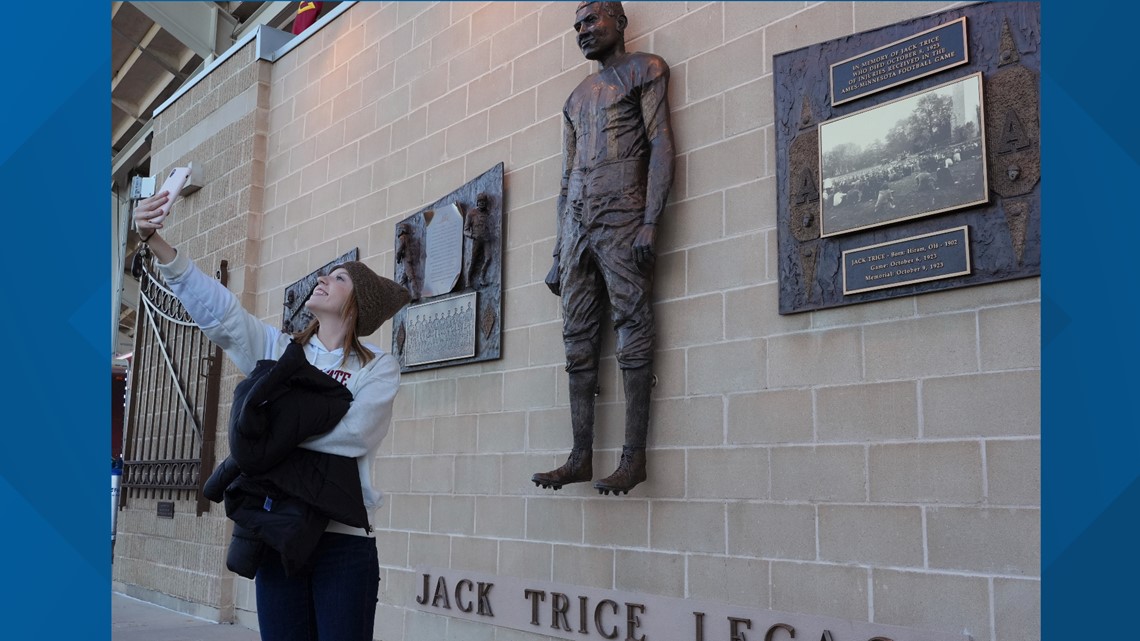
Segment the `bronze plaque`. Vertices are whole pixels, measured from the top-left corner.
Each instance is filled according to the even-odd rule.
[[[990,181],[994,192],[1001,197],[1009,198],[1029,194],[1035,189],[1041,175],[1039,95],[1039,77],[1037,73],[1022,65],[1007,22],[1003,27],[999,57],[1002,62],[1001,68],[986,80],[986,112],[987,128],[994,132],[994,143],[989,150]],[[1024,96],[1037,96],[1028,100]]]
[[[405,372],[498,359],[501,355],[502,278],[503,242],[503,162],[420,211],[398,222],[396,228],[394,279],[409,290],[412,301],[393,318],[392,354],[398,358]]]
[[[776,162],[779,314],[791,314],[1035,276],[1041,273],[1040,94],[1041,32],[1039,2],[976,3],[773,55]],[[952,253],[956,266],[945,260],[930,261],[922,278],[915,272],[877,278],[873,286],[844,259],[874,247],[907,246],[912,239],[964,228],[965,247],[939,247]],[[831,102],[835,65],[859,65],[860,77],[885,71],[892,56],[909,60],[905,67],[932,60],[915,70],[923,73],[894,85],[886,75],[865,87],[858,100]],[[965,34],[964,43],[951,42],[951,34]],[[812,160],[806,150],[817,145],[818,157]],[[817,218],[813,221],[805,213],[814,205]],[[899,115],[893,112],[899,104],[910,107]]]
[[[417,366],[473,357],[475,353],[477,296],[476,291],[465,294],[435,299],[427,303],[409,306],[404,324],[405,331],[404,346],[405,363],[409,366]]]
[[[968,228],[964,226],[957,228],[844,251],[843,256],[843,278],[845,295],[969,274],[970,270]]]
[[[832,104],[837,105],[963,64],[968,63],[966,20],[964,16],[957,20],[919,33],[868,52],[831,65]]]

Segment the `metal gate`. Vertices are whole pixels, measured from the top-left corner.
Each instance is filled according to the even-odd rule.
[[[196,500],[196,512],[199,516],[208,510],[209,502],[202,494],[201,486],[214,468],[214,450],[223,352],[207,339],[153,267],[153,259],[144,247],[135,259],[134,270],[140,281],[140,297],[130,378],[128,417],[124,438],[123,472],[120,499],[124,506],[133,498],[172,500]],[[228,282],[227,262],[222,260],[216,276],[224,286]]]

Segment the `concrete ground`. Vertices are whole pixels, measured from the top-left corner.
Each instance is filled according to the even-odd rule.
[[[238,624],[221,624],[191,616],[112,591],[112,641],[261,641],[258,632]]]

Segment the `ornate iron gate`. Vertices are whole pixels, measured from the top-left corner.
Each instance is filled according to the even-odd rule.
[[[202,484],[214,468],[214,451],[222,361],[222,350],[211,343],[196,325],[154,268],[149,252],[143,249],[135,260],[134,271],[140,282],[140,301],[135,334],[134,355],[130,372],[130,394],[124,446],[124,464],[120,500],[124,506],[131,498],[152,498],[166,500],[196,500],[196,513],[201,516],[210,506],[201,491]],[[215,276],[225,285],[228,281],[227,262],[223,260]]]

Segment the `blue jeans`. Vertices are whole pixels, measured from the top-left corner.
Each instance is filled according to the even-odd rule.
[[[270,552],[257,571],[255,581],[258,619],[262,641],[372,641],[379,585],[379,565],[375,538],[325,532],[313,554],[313,572],[287,577],[277,554]]]

